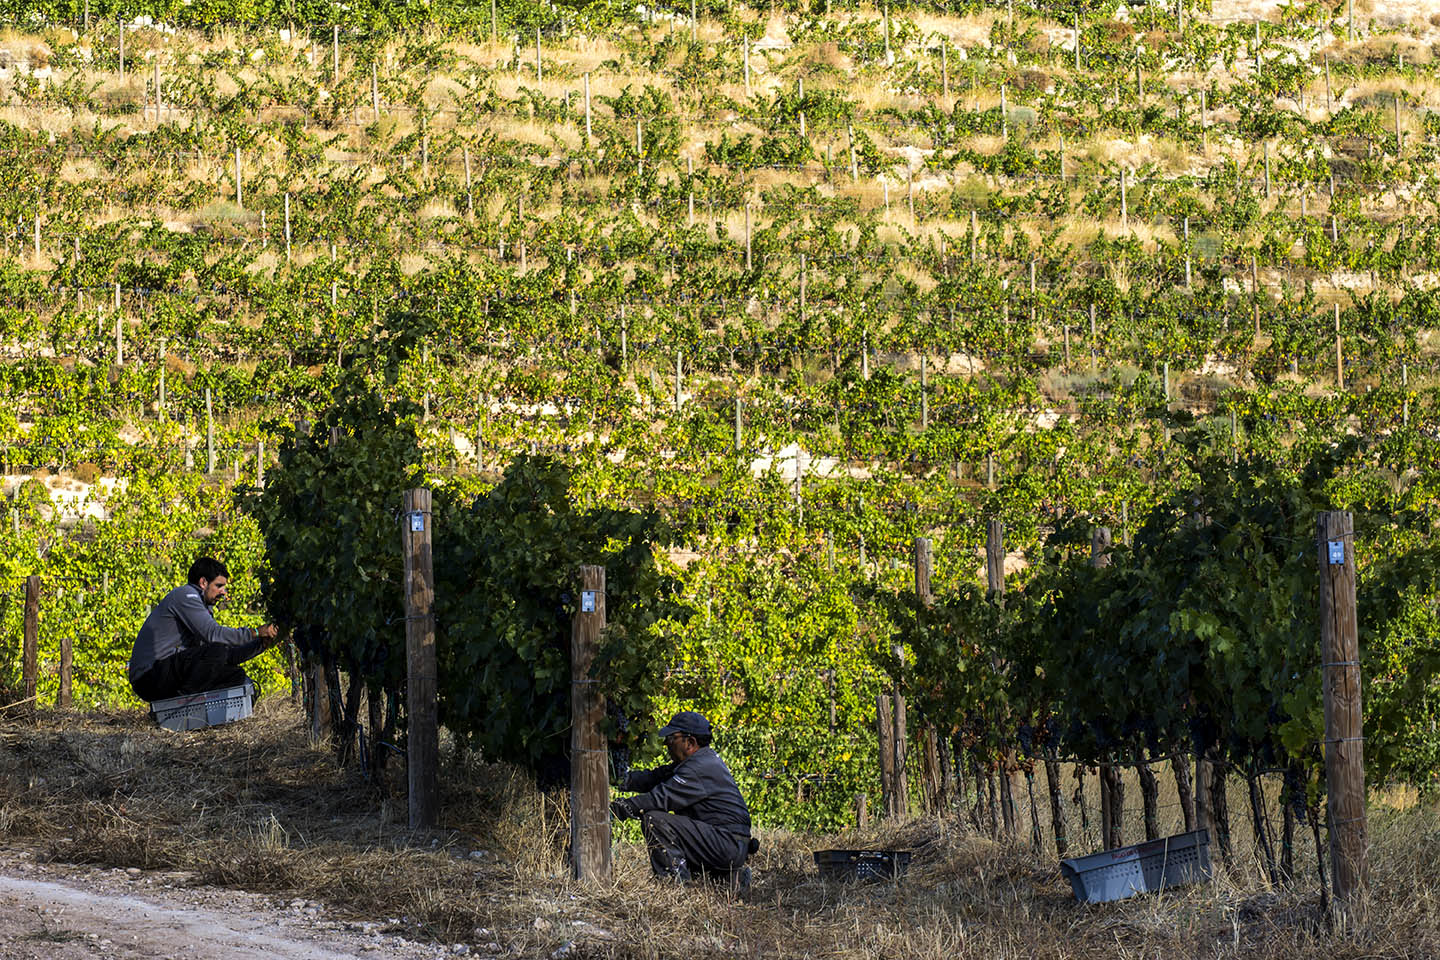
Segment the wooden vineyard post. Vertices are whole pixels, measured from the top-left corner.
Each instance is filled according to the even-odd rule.
[[[580,569],[581,604],[573,622],[571,649],[571,832],[572,876],[581,882],[610,881],[612,873],[607,750],[600,727],[605,714],[604,700],[591,673],[597,647],[606,624],[605,588],[606,568],[598,565],[582,565]]]
[[[1005,589],[1004,578],[1004,533],[1005,529],[1003,521],[993,517],[988,523],[986,545],[986,567],[988,594],[1003,607]]]
[[[1256,254],[1252,252],[1251,265],[1252,295],[1252,305],[1255,336],[1259,337],[1261,333],[1260,308],[1259,302],[1260,292],[1258,277],[1258,259]]]
[[[745,268],[748,273],[752,268],[752,262],[751,215],[751,208],[747,202],[744,209],[745,218],[744,223],[745,263]]]
[[[682,409],[683,395],[683,351],[677,350],[675,358],[674,401],[675,410],[678,412]],[[798,473],[797,475],[797,485],[798,483]]]
[[[1068,827],[1061,792],[1061,771],[1055,739],[1055,734],[1052,730],[1047,733],[1047,741],[1044,747],[1044,762],[1050,806],[1052,832],[1057,856],[1064,858],[1069,851],[1068,838]]]
[[[743,40],[743,66],[745,95],[747,99],[751,96],[751,78],[749,48],[749,41],[747,36]]]
[[[318,660],[304,668],[304,676],[306,710],[309,722],[309,738],[312,746],[322,746],[332,734],[332,722],[329,687],[324,666]]]
[[[587,71],[583,76],[584,107],[585,125],[585,137],[587,145],[593,138],[591,101],[590,86],[590,75]]]
[[[374,119],[377,123],[380,118],[380,102],[378,84],[378,63],[372,60],[371,81],[371,90],[372,108]]]
[[[942,776],[942,798],[948,809],[953,808],[958,812],[964,807],[966,788],[964,769],[964,761],[965,755],[961,738],[957,730],[941,740],[939,745]]]
[[[1119,181],[1121,205],[1122,230],[1128,232],[1129,228],[1126,173],[1123,167],[1119,175]]]
[[[876,696],[877,710],[876,719],[879,762],[881,781],[881,808],[886,816],[891,816],[895,805],[893,798],[894,790],[894,759],[892,703],[890,694],[882,691]]]
[[[1102,763],[1099,770],[1099,782],[1101,806],[1100,829],[1103,849],[1110,849],[1119,844],[1113,834],[1112,825],[1117,818],[1117,812],[1112,810],[1115,799],[1112,790],[1117,779],[1112,764]],[[1107,527],[1098,527],[1092,531],[1091,546],[1091,565],[1099,569],[1110,565],[1109,549],[1113,541],[1112,531]]]
[[[162,420],[165,416],[167,398],[166,391],[166,373],[167,339],[163,337],[159,339],[158,374],[158,412]]]
[[[1341,391],[1345,390],[1343,352],[1340,322],[1340,305],[1336,302],[1333,306],[1334,320],[1335,366],[1336,371],[1337,389]]]
[[[211,389],[207,386],[205,393],[206,436],[207,456],[207,473],[213,473],[216,466],[216,456],[214,435],[213,404]]]
[[[1330,67],[1328,57],[1328,53],[1323,54],[1326,96],[1326,109],[1327,115],[1333,112],[1332,92]]]
[[[927,359],[923,350],[920,357],[920,402],[921,424],[922,430],[929,430]]]
[[[382,746],[382,733],[384,725],[383,692],[378,686],[366,687],[365,694],[368,720],[367,739],[369,749],[368,760],[369,774],[372,781],[378,782],[383,773],[385,764],[385,752]]]
[[[1186,833],[1197,830],[1195,803],[1188,756],[1177,752],[1171,762]]]
[[[38,654],[38,629],[40,586],[40,578],[34,574],[26,577],[23,619],[22,662],[22,694],[27,712],[32,711],[37,692]]]
[[[694,180],[693,158],[687,157],[687,172],[686,176],[687,188],[687,226],[694,226],[694,190],[693,186]]]
[[[932,723],[922,721],[920,725],[922,750],[921,759],[923,796],[926,809],[938,815],[941,811],[942,794],[940,753],[937,731]],[[933,595],[931,587],[933,564],[933,545],[931,539],[921,537],[914,540],[914,585],[918,610],[926,610],[933,606]]]
[[[1350,904],[1368,883],[1367,817],[1363,757],[1363,734],[1357,614],[1353,515],[1347,511],[1326,511],[1318,516],[1318,538],[1320,573],[1319,601],[1325,728],[1325,750],[1331,868],[1335,902],[1340,905]]]
[[[927,811],[937,816],[943,816],[942,767],[939,738],[936,729],[932,723],[923,724],[921,738],[923,782],[925,793],[925,804]]]
[[[1004,522],[998,518],[991,518],[987,523],[986,555],[987,597],[1003,609],[1005,592],[1004,571],[1005,548],[1004,544],[1005,530]],[[1012,838],[1017,834],[1016,812],[1013,795],[1012,771],[1014,767],[1014,749],[1007,746],[1001,753],[997,770],[999,785],[1000,810],[1007,838]],[[990,471],[993,475],[993,466]]]
[[[897,681],[894,697],[893,726],[893,786],[892,801],[894,805],[892,816],[899,818],[909,816],[910,806],[906,765],[908,740],[906,699]]]
[[[302,695],[308,720],[308,734],[312,746],[320,746],[328,742],[334,734],[330,686],[324,662],[317,659],[311,663],[302,667]],[[379,728],[372,717],[370,736],[373,754],[378,743]],[[341,431],[338,426],[330,429],[329,443],[333,447],[340,442]],[[372,766],[379,762],[372,756]]]
[[[1210,790],[1213,777],[1212,765],[1206,753],[1197,753],[1195,760],[1193,789],[1194,793],[1195,829],[1206,831],[1213,839],[1215,835],[1213,817],[1213,810]]]
[[[1097,368],[1097,352],[1095,344],[1096,338],[1096,306],[1093,302],[1089,304],[1089,337],[1090,369],[1093,374]]]
[[[67,633],[60,638],[60,651],[58,686],[55,706],[59,709],[67,709],[72,706],[73,638]]]
[[[407,747],[410,829],[434,827],[438,814],[438,782],[437,673],[433,606],[434,580],[431,549],[432,541],[431,491],[424,487],[405,491],[402,515],[402,539],[406,604],[407,689],[406,704],[409,720]]]

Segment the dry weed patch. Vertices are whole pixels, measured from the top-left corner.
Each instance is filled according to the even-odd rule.
[[[520,776],[454,750],[442,777],[445,828],[422,834],[407,830],[402,771],[392,764],[385,783],[369,783],[356,768],[339,769],[329,752],[307,746],[299,713],[288,701],[262,701],[254,719],[232,726],[178,735],[156,730],[139,714],[49,714],[0,726],[0,838],[52,861],[184,872],[193,882],[324,901],[340,914],[398,924],[413,935],[499,945],[503,956],[548,956],[570,943],[569,957],[826,956],[966,957],[1213,956],[1289,957],[1434,956],[1440,945],[1440,814],[1419,798],[1374,807],[1374,886],[1366,917],[1340,933],[1329,929],[1320,910],[1312,865],[1292,889],[1271,889],[1244,866],[1219,866],[1214,884],[1090,908],[1076,904],[1049,856],[977,835],[959,819],[918,819],[830,837],[764,830],[751,891],[659,886],[650,880],[642,849],[621,835],[613,884],[586,888],[569,881],[565,858],[568,829],[563,795],[542,795]],[[911,874],[899,884],[842,885],[819,880],[811,851],[833,846],[912,849]]]

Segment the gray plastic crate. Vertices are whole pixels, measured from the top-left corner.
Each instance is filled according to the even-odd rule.
[[[1142,893],[1209,880],[1212,876],[1208,830],[1192,832],[1061,861],[1061,874],[1069,881],[1077,901],[1094,903],[1114,901]]]
[[[247,681],[244,685],[151,702],[151,708],[159,725],[164,728],[177,731],[192,730],[231,722],[248,717],[252,714],[254,694],[253,686]]]

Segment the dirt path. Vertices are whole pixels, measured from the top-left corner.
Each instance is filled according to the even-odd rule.
[[[76,960],[94,957],[205,960],[336,960],[358,956],[423,960],[469,953],[469,947],[420,943],[386,932],[391,922],[338,922],[327,918],[322,904],[297,900],[286,901],[235,891],[187,885],[187,875],[122,870],[73,868],[36,864],[24,854],[0,854],[0,960]]]

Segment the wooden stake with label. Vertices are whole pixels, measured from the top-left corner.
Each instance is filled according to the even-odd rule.
[[[1362,692],[1358,638],[1354,529],[1352,513],[1346,511],[1320,512],[1317,527],[1320,573],[1319,600],[1325,731],[1325,753],[1332,880],[1337,906],[1349,907],[1368,882],[1368,849],[1361,697]]]
[[[439,811],[438,770],[437,677],[434,613],[434,579],[432,555],[432,528],[431,491],[426,488],[413,488],[405,492],[401,518],[406,614],[407,685],[406,702],[408,716],[407,751],[409,824],[411,829],[423,829],[435,826]]]
[[[608,750],[600,727],[605,717],[605,702],[592,671],[599,643],[606,626],[606,567],[582,564],[579,571],[581,604],[574,616],[571,641],[571,832],[572,878],[584,882],[609,882],[612,872]]]

